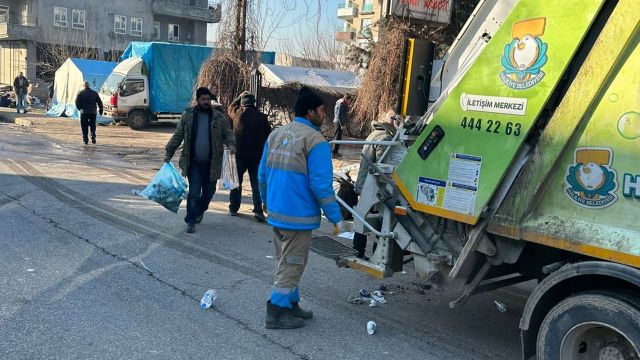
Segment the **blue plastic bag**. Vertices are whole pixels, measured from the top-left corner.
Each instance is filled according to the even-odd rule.
[[[177,213],[180,205],[182,201],[185,197],[187,192],[187,183],[181,175],[171,163],[165,163],[163,166],[153,178],[149,184],[144,190],[136,192],[136,194],[148,199],[156,202],[172,212]]]

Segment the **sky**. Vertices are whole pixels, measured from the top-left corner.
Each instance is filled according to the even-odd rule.
[[[274,14],[285,14],[286,16],[279,29],[276,30],[267,42],[266,51],[286,51],[295,52],[295,46],[291,43],[298,32],[313,31],[319,14],[320,26],[335,29],[339,21],[336,16],[338,4],[341,0],[256,0],[262,4],[263,12],[264,16],[269,19],[274,19]],[[208,24],[207,41],[215,41],[218,24]],[[222,17],[229,16],[223,7]],[[292,6],[285,6],[286,3],[292,4]],[[318,4],[320,4],[320,13],[318,10]]]

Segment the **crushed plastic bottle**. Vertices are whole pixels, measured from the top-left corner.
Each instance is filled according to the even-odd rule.
[[[209,289],[204,295],[201,300],[200,303],[200,308],[205,309],[209,308],[216,299],[217,298],[217,294],[215,290],[211,289]]]
[[[375,333],[377,326],[375,322],[373,321],[369,321],[367,324],[367,332],[369,335],[373,335]]]

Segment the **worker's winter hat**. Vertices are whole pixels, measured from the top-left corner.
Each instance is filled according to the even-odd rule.
[[[242,106],[253,105],[257,104],[256,103],[256,99],[254,95],[250,93],[246,92],[242,94],[240,98],[240,102]]]
[[[309,110],[314,110],[324,104],[323,100],[310,89],[306,87],[302,87],[299,92],[296,99],[294,107],[295,115],[298,116],[305,116]]]

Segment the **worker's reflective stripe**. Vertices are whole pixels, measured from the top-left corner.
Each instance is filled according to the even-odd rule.
[[[295,288],[288,288],[278,287],[274,286],[272,291],[278,294],[285,294],[287,295],[292,293],[294,289]]]
[[[334,195],[331,196],[326,198],[320,199],[319,200],[319,204],[322,205],[326,205],[332,203],[336,201],[336,199]]]
[[[273,220],[293,224],[315,224],[320,222],[322,217],[318,216],[301,217],[291,216],[280,214],[270,211],[269,214],[269,219]]]
[[[304,265],[304,257],[300,256],[291,255],[287,256],[286,261],[288,264],[299,265]]]
[[[283,162],[271,160],[267,160],[267,167],[272,169],[276,169],[295,172],[307,175],[307,168],[303,164],[290,162]]]

